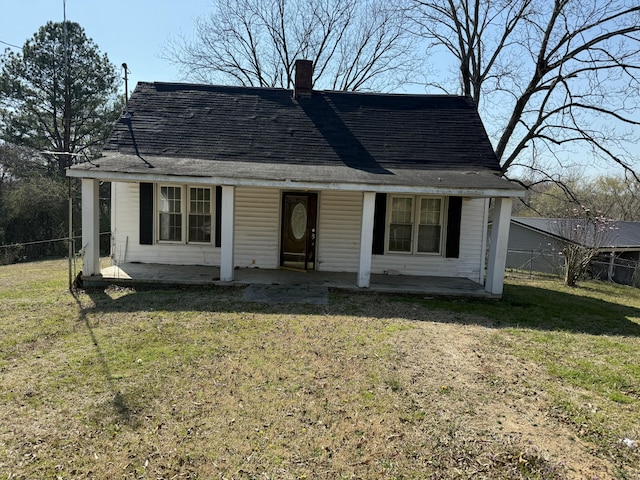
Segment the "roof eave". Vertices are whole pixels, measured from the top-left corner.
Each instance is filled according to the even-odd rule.
[[[453,188],[444,186],[440,187],[413,185],[390,185],[366,183],[305,181],[287,180],[273,180],[216,176],[199,176],[173,175],[149,173],[134,173],[103,171],[96,169],[73,169],[67,169],[67,176],[77,178],[84,178],[105,181],[136,182],[159,182],[216,185],[243,186],[309,190],[364,191],[374,191],[382,193],[400,193],[457,196],[474,197],[495,197],[508,198],[525,196],[525,191],[518,188],[484,188],[464,187]]]

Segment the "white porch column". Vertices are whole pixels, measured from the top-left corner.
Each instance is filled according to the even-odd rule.
[[[503,295],[504,277],[508,244],[509,231],[512,202],[512,198],[496,198],[493,213],[490,246],[485,286],[485,290],[490,293],[496,295]]]
[[[99,181],[92,179],[82,178],[81,187],[82,211],[82,236],[83,266],[82,273],[84,277],[95,276],[100,275],[99,250]]]
[[[234,227],[235,205],[235,186],[222,186],[221,213],[221,247],[220,270],[220,280],[226,282],[234,281]]]
[[[373,233],[375,206],[375,192],[365,192],[363,196],[362,221],[361,224],[360,250],[359,264],[357,282],[358,287],[365,288],[369,287],[370,282],[373,240]]]

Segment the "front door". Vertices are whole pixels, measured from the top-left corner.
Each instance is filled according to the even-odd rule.
[[[282,216],[281,247],[280,266],[303,270],[315,270],[316,229],[317,207],[317,193],[294,193],[289,192],[283,193]]]

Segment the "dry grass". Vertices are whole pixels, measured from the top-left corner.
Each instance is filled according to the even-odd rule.
[[[639,396],[628,383],[640,384],[638,361],[640,296],[635,291],[590,285],[579,291],[558,292],[554,284],[528,285],[510,284],[504,302],[469,302],[333,292],[328,306],[244,304],[237,289],[106,290],[70,295],[65,288],[66,274],[64,261],[0,267],[0,478],[228,478],[282,479],[323,478],[540,478],[638,478],[639,450],[620,443],[620,438],[640,439]],[[575,311],[580,304],[601,321],[605,331],[578,331],[565,311]],[[531,306],[521,304],[534,298],[530,288],[547,299],[546,312],[559,312],[557,321],[546,317],[535,327]],[[600,364],[601,383],[590,386]],[[610,386],[619,381],[617,393]]]

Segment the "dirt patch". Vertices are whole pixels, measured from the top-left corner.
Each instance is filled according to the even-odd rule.
[[[455,429],[453,435],[461,441],[465,439],[481,439],[490,443],[515,443],[559,466],[567,478],[610,478],[613,465],[591,454],[595,446],[578,438],[575,432],[560,423],[549,414],[551,407],[541,386],[546,374],[537,366],[501,352],[499,348],[491,349],[493,330],[477,325],[444,324],[433,322],[416,322],[415,328],[399,334],[394,341],[398,352],[399,365],[398,372],[407,388],[407,392],[418,406]]]

